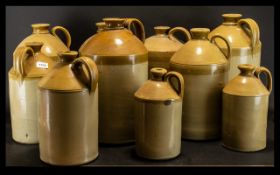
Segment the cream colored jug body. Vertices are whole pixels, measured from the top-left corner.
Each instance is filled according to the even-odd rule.
[[[161,159],[168,159],[173,158],[179,155],[181,151],[181,135],[182,113],[182,101],[184,89],[184,81],[182,75],[176,72],[167,72],[166,69],[160,68],[151,68],[151,79],[142,85],[135,93],[135,97],[137,101],[137,110],[135,122],[136,142],[136,151],[138,155],[145,158],[158,160]],[[173,89],[174,86],[170,84],[170,77],[175,77],[178,79],[179,89]]]
[[[9,72],[9,86],[10,108],[11,114],[12,136],[14,140],[20,143],[33,144],[38,143],[38,129],[37,125],[38,121],[38,101],[37,86],[40,79],[45,75],[46,75],[56,62],[52,58],[48,57],[40,52],[43,43],[33,42],[29,43],[26,43],[26,46],[20,47],[14,52],[13,65]]]
[[[219,35],[227,39],[231,46],[231,56],[229,59],[230,66],[229,69],[228,80],[230,80],[239,74],[238,64],[251,64],[256,66],[260,66],[261,60],[261,51],[262,45],[260,41],[260,32],[258,24],[254,20],[249,18],[241,19],[242,15],[240,14],[223,14],[224,22],[219,26],[209,33],[209,38],[215,35]],[[224,52],[227,48],[225,44],[218,40],[217,39],[217,43],[221,48]]]
[[[98,71],[96,66],[92,59],[85,57],[76,58],[79,52],[70,51],[59,54],[61,60],[59,64],[56,65],[50,73],[39,82],[39,141],[40,159],[47,163],[55,165],[80,165],[91,161],[97,158],[98,154]]]
[[[272,81],[271,74],[268,69],[262,67],[258,67],[255,72],[255,69],[253,65],[244,64],[238,66],[241,71],[241,73],[233,79],[227,84],[223,90],[223,139],[222,137],[223,145],[228,148],[239,151],[249,152],[261,150],[266,147],[266,141],[267,119],[269,98],[269,94],[272,88]],[[267,74],[268,82],[267,89],[258,78],[261,72],[263,72]]]

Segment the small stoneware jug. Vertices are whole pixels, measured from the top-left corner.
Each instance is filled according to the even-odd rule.
[[[77,58],[78,52],[74,51],[67,51],[59,54],[60,61],[39,83],[39,143],[40,159],[47,163],[55,165],[77,165],[89,162],[97,158],[98,154],[98,73],[97,68],[93,60],[87,57],[81,57]]]
[[[38,82],[42,77],[48,73],[50,69],[54,66],[55,62],[52,58],[48,57],[40,52],[43,43],[35,42],[26,43],[25,47],[20,47],[14,52],[13,65],[9,72],[9,88],[10,104],[11,116],[12,136],[14,140],[20,143],[33,144],[38,142],[38,134],[37,130],[38,114],[37,87]]]
[[[167,73],[167,70],[163,68],[151,68],[151,79],[147,81],[138,89],[134,95],[138,103],[138,111],[136,114],[135,128],[136,136],[136,151],[139,156],[150,159],[168,159],[176,157],[180,154],[181,146],[181,130],[182,108],[182,102],[184,91],[184,81],[183,77],[180,73],[172,71]],[[177,89],[172,83],[171,78],[175,78],[177,81]]]
[[[44,44],[42,48],[41,52],[49,57],[53,57],[57,58],[57,54],[60,52],[69,50],[71,43],[71,36],[68,30],[61,26],[56,26],[51,29],[51,33],[49,30],[50,24],[42,23],[31,24],[32,30],[33,28],[33,33],[20,42],[17,48],[25,45],[26,42],[43,42]],[[62,31],[66,38],[66,44],[63,43],[56,33],[58,32],[56,31]]]
[[[223,145],[228,148],[239,151],[249,152],[261,150],[266,147],[267,114],[268,113],[269,95],[272,89],[272,79],[270,71],[264,67],[256,67],[253,65],[246,64],[242,64],[238,66],[240,74],[234,78],[224,87],[223,92],[223,119],[222,123],[223,127],[223,138],[222,136]],[[260,74],[262,73],[266,74],[267,84],[264,86],[260,79]]]
[[[227,60],[230,56],[230,47],[227,41],[223,37],[216,35],[209,40],[208,37],[210,30],[206,28],[194,28],[190,31],[193,38],[190,40],[173,55],[170,62],[170,69],[181,73],[184,77],[185,85],[183,103],[182,128],[182,137],[186,139],[201,140],[216,139],[221,137],[221,121],[222,115],[221,111],[222,97],[222,90],[226,82],[228,67],[228,62]],[[223,40],[227,43],[228,49],[225,53],[221,51],[215,42],[218,38]]]
[[[102,20],[106,23],[105,29],[101,32],[98,33],[84,44],[82,46],[79,50],[82,56],[87,56],[93,59],[97,64],[100,77],[99,86],[99,141],[103,143],[116,144],[135,142],[134,126],[135,108],[136,103],[133,97],[134,92],[148,79],[148,53],[143,43],[144,33],[144,29],[143,25],[139,20],[118,18],[106,18]],[[136,30],[140,29],[140,31],[135,33],[139,34],[139,38],[134,35],[128,28],[135,23],[139,24],[134,26]]]
[[[230,80],[239,74],[239,69],[237,68],[239,64],[252,64],[256,66],[260,66],[261,58],[261,51],[260,32],[258,24],[253,19],[249,18],[241,19],[242,15],[240,14],[223,14],[222,16],[224,21],[221,25],[214,29],[209,35],[210,38],[215,35],[219,35],[227,39],[232,48],[231,56],[229,60],[230,68],[229,66],[228,80]],[[217,44],[221,47],[222,51],[227,49],[227,47],[221,40],[217,39]]]
[[[145,47],[147,48],[148,52],[148,66],[149,70],[154,67],[161,67],[166,69],[169,70],[169,62],[174,53],[183,46],[183,43],[178,40],[174,35],[176,33],[183,33],[186,38],[187,42],[191,38],[190,33],[185,28],[181,27],[175,27],[171,29],[170,28],[169,26],[155,26],[154,29],[156,34],[155,35],[150,37],[145,40]]]

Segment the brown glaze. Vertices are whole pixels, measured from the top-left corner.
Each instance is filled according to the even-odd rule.
[[[51,33],[49,30],[49,24],[45,24],[37,23],[31,25],[32,29],[33,29],[33,33],[20,42],[17,48],[20,47],[25,46],[26,42],[43,42],[44,44],[41,50],[42,53],[49,57],[53,57],[57,58],[57,54],[62,51],[66,51],[69,50],[71,43],[71,38],[70,34],[66,28],[60,26],[56,26],[51,29]],[[59,30],[63,32],[66,37],[66,46],[57,35],[56,32],[59,31]]]
[[[222,16],[224,20],[222,24],[213,30],[209,35],[210,38],[214,35],[218,35],[222,36],[228,40],[232,48],[232,52],[231,56],[229,60],[230,64],[228,79],[230,80],[239,74],[239,69],[237,68],[239,64],[252,64],[256,66],[260,66],[261,56],[261,51],[260,32],[258,24],[254,20],[250,18],[242,19],[242,14],[223,14]],[[217,43],[224,51],[226,48],[225,44],[219,40],[217,40]]]
[[[149,57],[148,63],[149,65],[149,70],[154,67],[160,67],[164,68],[168,70],[169,68],[169,63],[170,59],[176,51],[182,47],[184,45],[179,40],[174,37],[174,33],[179,32],[184,34],[186,38],[187,41],[191,38],[189,33],[185,28],[181,27],[175,27],[170,30],[170,26],[156,26],[155,28],[154,26],[155,34],[155,35],[150,37],[145,40],[145,47],[147,48]]]
[[[13,139],[18,142],[27,144],[38,143],[37,124],[38,113],[37,94],[36,92],[37,88],[37,84],[40,79],[49,72],[52,67],[54,66],[55,62],[52,58],[48,57],[40,52],[43,43],[37,42],[28,42],[25,47],[20,47],[14,52],[13,65],[9,72],[9,87],[10,103],[11,113],[12,135]]]
[[[106,26],[104,31],[97,34],[79,49],[80,55],[88,56],[96,61],[100,77],[99,86],[99,141],[105,143],[112,143],[114,144],[131,142],[135,140],[134,131],[134,120],[136,112],[136,103],[133,97],[134,92],[147,80],[148,75],[147,51],[143,44],[131,31],[126,29],[128,24],[133,25],[135,20],[126,21],[126,19],[116,18],[106,18],[102,20],[105,22]],[[139,32],[141,40],[145,32],[143,30]]]
[[[223,92],[223,145],[228,148],[239,151],[249,152],[261,150],[266,147],[266,140],[267,118],[269,98],[269,95],[272,89],[272,79],[270,71],[264,67],[259,67],[255,68],[255,66],[247,64],[243,64],[238,66],[240,70],[240,74],[234,78],[224,87]],[[263,85],[259,77],[260,73],[265,73],[267,77],[267,82],[266,87]]]
[[[39,141],[40,159],[47,163],[55,165],[77,165],[89,162],[97,158],[98,154],[98,78],[98,71],[96,65],[90,58],[82,57],[77,58],[78,52],[72,51],[68,51],[59,54],[61,61],[52,69],[50,73],[39,82]]]
[[[170,61],[170,69],[179,72],[183,75],[185,85],[183,103],[182,128],[182,138],[197,140],[203,140],[219,138],[221,133],[221,117],[222,89],[225,85],[228,68],[228,62],[226,58],[230,56],[230,47],[225,39],[217,35],[212,37],[209,42],[207,35],[211,30],[204,28],[195,28],[191,30],[192,39],[189,41],[180,49],[174,54]],[[217,38],[223,39],[227,43],[228,49],[223,53],[215,43]]]
[[[182,108],[182,101],[184,90],[184,80],[181,74],[172,71],[167,73],[167,70],[162,68],[151,68],[151,79],[145,82],[134,94],[135,98],[138,102],[135,127],[136,137],[136,151],[139,156],[150,159],[168,159],[176,157],[180,154],[181,144],[181,130]],[[174,77],[177,79],[179,85],[177,90],[170,80]]]

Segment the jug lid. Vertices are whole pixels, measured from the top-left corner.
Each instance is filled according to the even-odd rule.
[[[148,80],[136,91],[134,95],[136,99],[140,101],[157,102],[177,101],[182,99],[172,87],[168,82],[169,81],[164,80],[165,74],[166,76],[167,70],[163,68],[161,68],[155,67],[150,70],[151,74],[151,76],[150,80]]]
[[[240,71],[240,73],[230,81],[228,83],[223,89],[223,93],[240,96],[258,96],[267,95],[270,93],[266,87],[263,84],[259,78],[255,76],[256,67],[254,65],[246,64],[241,64],[237,66]]]
[[[84,90],[86,88],[84,84],[77,78],[74,72],[71,67],[71,63],[76,59],[78,55],[78,51],[68,51],[64,52],[60,52],[58,55],[60,60],[47,75],[40,80],[38,85],[40,89],[45,89],[57,91],[60,91],[75,92]]]
[[[150,37],[146,39],[144,44],[148,51],[153,52],[175,52],[184,45],[182,43],[174,37],[170,37],[168,34],[170,27],[168,26],[156,26],[154,27],[155,33],[155,35],[151,36]]]
[[[228,62],[226,57],[224,53],[220,50],[216,44],[214,44],[215,40],[214,40],[210,42],[208,39],[208,35],[210,31],[208,28],[194,28],[190,30],[192,38],[191,40],[190,40],[173,55],[170,61],[172,64],[185,65],[204,65],[221,64],[225,64]]]

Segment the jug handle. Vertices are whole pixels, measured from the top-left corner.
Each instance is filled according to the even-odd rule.
[[[210,42],[216,45],[221,51],[227,59],[229,59],[231,55],[231,47],[228,41],[224,37],[217,35],[215,35],[211,37]],[[227,47],[227,53],[225,54],[221,48],[215,41],[216,38],[218,38],[222,39],[225,43]]]
[[[183,98],[184,92],[184,80],[183,76],[179,73],[174,71],[172,71],[168,72],[166,75],[165,73],[164,80],[164,81],[168,81],[168,82],[171,86],[177,93],[181,98]],[[176,78],[177,81],[179,86],[178,85],[178,89],[175,88],[175,87],[170,80],[171,80],[172,77]]]
[[[257,78],[261,80],[260,78],[260,74],[263,73],[265,73],[267,81],[266,82],[266,88],[268,89],[269,93],[272,91],[272,76],[270,71],[266,68],[261,66],[262,67],[257,67],[254,73]]]
[[[241,19],[238,21],[238,25],[243,29],[241,30],[244,30],[246,34],[250,37],[251,41],[251,47],[254,48],[258,44],[260,36],[259,26],[258,25],[254,20],[250,18],[245,18],[247,19]]]
[[[24,63],[28,57],[29,58],[31,57],[29,56],[34,56],[34,52],[32,48],[30,47],[19,47],[15,52],[13,60],[14,64],[13,63],[14,70],[18,73],[23,77],[27,75],[26,74],[24,67]]]
[[[94,92],[97,86],[98,80],[98,70],[96,65],[93,60],[87,57],[80,57],[76,59],[73,62],[71,67],[74,72],[79,76],[78,71],[78,70],[82,70],[80,68],[82,67],[79,67],[83,65],[85,66],[87,71],[89,75],[89,79],[88,86],[90,90],[90,92]]]
[[[186,39],[186,42],[190,40],[191,39],[191,35],[189,31],[186,29],[182,27],[175,27],[171,29],[168,33],[169,38],[172,39],[176,38],[174,35],[174,33],[179,32],[183,33]]]
[[[71,36],[68,30],[65,28],[61,26],[56,26],[52,28],[51,31],[51,32],[53,35],[61,40],[57,34],[56,35],[57,30],[61,30],[64,34],[66,38],[66,44],[67,48],[70,48],[71,44]]]
[[[145,41],[145,29],[143,23],[139,20],[135,18],[126,18],[124,23],[125,27],[133,33],[143,42]],[[134,30],[132,29],[134,26]]]

